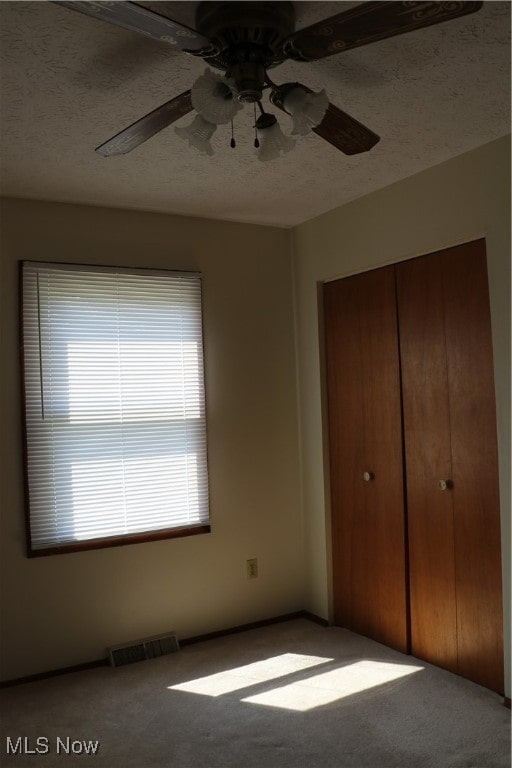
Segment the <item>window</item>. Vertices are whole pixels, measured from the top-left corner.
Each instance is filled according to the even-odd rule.
[[[209,527],[200,276],[193,273],[162,272],[26,262],[22,263],[22,319],[25,402],[29,555],[39,555],[207,532]]]

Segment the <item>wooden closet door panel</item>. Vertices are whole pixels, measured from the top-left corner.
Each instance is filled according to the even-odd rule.
[[[456,569],[459,667],[459,673],[499,692],[503,692],[504,675],[503,666],[502,591],[498,467],[492,345],[485,248],[485,242],[480,240],[451,249],[443,260],[443,282],[445,294],[446,336],[449,381],[455,516],[455,565]]]
[[[371,636],[386,644],[406,652],[408,648],[407,623],[406,555],[400,375],[394,268],[390,266],[365,274],[365,290],[360,292],[361,308],[361,322],[362,388],[364,415],[364,455],[359,480],[363,485],[365,506],[373,548],[368,547],[374,576],[376,595],[370,614]],[[366,470],[374,476],[368,483],[361,477]]]
[[[331,497],[333,518],[334,596],[336,622],[403,651],[407,650],[406,589],[400,391],[394,279],[393,267],[388,267],[325,285],[325,309],[327,352],[331,473]],[[364,472],[371,472],[373,477],[368,483],[364,479]]]
[[[324,285],[324,307],[329,423],[330,484],[332,519],[333,596],[334,623],[353,629],[361,626],[358,609],[368,591],[367,576],[364,567],[364,533],[365,514],[363,491],[359,478],[359,471],[363,458],[363,408],[358,383],[361,379],[361,361],[359,339],[359,300],[357,292],[350,290],[350,285],[341,280]]]
[[[457,671],[457,642],[453,512],[452,490],[440,490],[439,481],[451,478],[450,423],[444,323],[443,291],[439,278],[439,258],[428,256],[396,265],[401,358],[406,468],[411,620],[411,649],[413,654],[452,671]]]

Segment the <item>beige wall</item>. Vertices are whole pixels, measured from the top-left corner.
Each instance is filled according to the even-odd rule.
[[[317,288],[321,282],[480,237],[487,239],[497,398],[507,650],[510,646],[510,142],[499,140],[301,225],[293,231],[119,210],[5,199],[0,207],[2,364],[1,439],[0,597],[3,677],[8,679],[103,657],[107,645],[171,629],[184,637],[305,608],[326,618],[329,614],[329,520],[326,482]],[[23,490],[18,350],[17,263],[21,259],[201,270],[204,277],[204,311],[212,535],[27,560],[24,553]],[[246,580],[245,560],[258,556],[261,576],[256,580]],[[296,397],[298,386],[300,435],[297,428]]]
[[[308,595],[305,607],[317,614],[328,617],[330,577],[328,493],[325,487],[323,429],[322,386],[317,291],[317,282],[362,271],[482,237],[487,241],[497,404],[506,638],[507,687],[510,676],[510,311],[510,142],[509,138],[499,140],[360,199],[297,227],[292,235],[295,260],[295,289],[302,480],[302,497],[305,531],[305,566]]]
[[[1,326],[4,331],[2,351],[1,431],[2,435],[1,562],[2,679],[10,679],[103,657],[108,645],[172,629],[185,637],[302,609],[303,587],[298,469],[291,263],[287,230],[100,208],[4,199],[0,212],[2,273]],[[24,519],[18,335],[18,261],[22,259],[201,270],[203,286],[212,534],[57,556],[26,559],[24,548]],[[258,557],[259,579],[246,579],[246,558]]]

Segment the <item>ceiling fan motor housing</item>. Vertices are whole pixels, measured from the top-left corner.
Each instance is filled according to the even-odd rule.
[[[237,98],[240,102],[249,103],[260,101],[262,97],[262,91],[265,80],[266,71],[264,66],[258,62],[238,62],[231,65],[227,71],[226,76],[234,81],[236,85]]]
[[[266,70],[282,62],[285,57],[282,51],[282,43],[295,29],[295,14],[292,2],[227,2],[223,0],[210,0],[199,3],[196,14],[196,28],[211,41],[219,52],[213,56],[203,58],[208,64],[222,70],[235,81],[238,99],[243,102],[254,102],[261,99],[266,77]]]

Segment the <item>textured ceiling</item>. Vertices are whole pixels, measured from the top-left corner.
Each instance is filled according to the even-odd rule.
[[[310,63],[287,62],[271,72],[276,82],[299,80],[315,90],[325,87],[331,101],[381,136],[381,142],[369,153],[348,157],[314,134],[299,141],[293,151],[275,161],[260,163],[253,147],[252,108],[247,106],[236,119],[237,148],[230,149],[230,126],[220,126],[212,141],[216,154],[212,157],[197,155],[169,127],[126,156],[105,158],[96,155],[93,148],[159,105],[189,88],[205,66],[203,62],[160,43],[46,2],[0,2],[1,153],[0,190],[3,195],[158,211],[290,227],[377,189],[488,142],[510,132],[510,2],[489,2],[476,14]],[[350,2],[297,2],[297,29],[356,5]],[[161,3],[168,16],[194,27],[195,2]],[[279,121],[286,132],[291,128],[287,117],[279,112]],[[176,125],[187,125],[192,117],[187,115]]]

